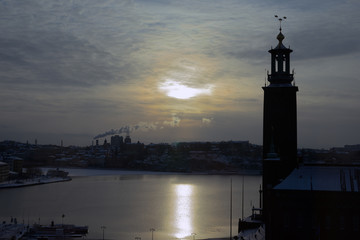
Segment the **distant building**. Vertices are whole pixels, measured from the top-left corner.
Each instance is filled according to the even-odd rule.
[[[125,138],[124,142],[126,143],[124,144],[131,144],[131,139],[129,135],[128,134]]]
[[[9,165],[10,172],[11,171],[20,174],[22,173],[22,169],[24,164],[24,160],[21,158],[15,156],[11,156],[6,159],[6,161]]]
[[[357,145],[345,145],[344,147],[347,151],[351,152],[356,151],[360,151],[360,144],[355,144]]]
[[[0,182],[3,182],[8,180],[9,176],[9,166],[8,164],[4,162],[0,162]]]
[[[112,136],[111,139],[111,147],[114,148],[120,148],[123,143],[123,137],[118,135],[114,135],[116,136]]]

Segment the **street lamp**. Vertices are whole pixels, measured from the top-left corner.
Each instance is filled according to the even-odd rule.
[[[104,234],[106,227],[105,226],[101,226],[103,236],[103,240],[104,240]]]
[[[152,233],[152,240],[153,240],[153,232],[156,230],[154,228],[150,228],[150,230]]]

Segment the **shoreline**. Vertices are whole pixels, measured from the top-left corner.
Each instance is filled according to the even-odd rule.
[[[0,184],[0,189],[18,188],[32,186],[62,182],[71,181],[73,177],[77,178],[78,177],[92,176],[111,175],[116,175],[121,171],[121,175],[125,174],[154,174],[165,175],[169,174],[174,175],[178,174],[185,175],[222,175],[226,176],[237,175],[245,175],[250,176],[257,175],[261,175],[261,172],[258,170],[253,170],[231,171],[205,171],[183,172],[168,172],[139,170],[121,169],[99,168],[65,168],[65,170],[70,172],[71,175],[71,170],[75,170],[85,171],[89,170],[95,172],[89,174],[89,172],[85,174],[83,172],[82,174],[76,173],[72,176],[64,177],[50,177],[44,176],[31,179],[21,180],[13,180],[1,183]],[[45,167],[42,169],[53,169],[51,168]]]
[[[18,180],[10,182],[0,184],[0,189],[16,188],[32,186],[39,185],[55,183],[69,181],[73,180],[72,179],[71,177],[62,178],[58,177],[50,177],[52,178],[46,177],[38,177],[40,178],[36,178],[19,182]]]
[[[105,174],[106,175],[116,175],[120,172],[122,174],[142,174],[146,175],[148,174],[152,175],[154,174],[165,175],[169,174],[172,175],[176,174],[185,175],[250,175],[248,176],[255,175],[262,175],[262,170],[254,169],[247,169],[232,171],[219,171],[215,170],[203,171],[188,171],[190,172],[182,171],[156,171],[136,169],[106,168],[96,168],[88,167],[90,168],[72,167],[63,167],[62,169],[68,172],[70,177],[86,176],[99,175]],[[48,170],[54,167],[40,167],[43,169]],[[81,171],[89,171],[90,174],[85,174]]]

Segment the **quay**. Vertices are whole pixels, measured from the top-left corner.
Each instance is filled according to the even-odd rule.
[[[2,223],[0,226],[0,238],[1,240],[5,240],[9,239],[14,240],[21,239],[27,231],[27,226],[23,224],[11,223],[10,224]]]
[[[81,239],[85,237],[88,233],[88,226],[77,226],[69,224],[55,224],[52,221],[50,225],[43,225],[35,224],[31,226],[23,224],[18,224],[16,219],[12,219],[11,223],[3,222],[0,226],[0,240],[61,240],[65,240]]]
[[[5,183],[1,183],[0,185],[0,189],[3,188],[16,188],[30,186],[45,184],[62,182],[66,181],[70,181],[72,180],[71,177],[64,177],[66,178],[60,177],[51,177],[41,176],[43,177],[34,178],[26,180],[20,180],[22,181],[17,180],[9,181]]]

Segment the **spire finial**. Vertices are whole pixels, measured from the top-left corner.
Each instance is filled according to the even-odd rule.
[[[282,28],[281,27],[281,22],[286,19],[288,18],[285,16],[283,18],[279,18],[278,15],[275,15],[275,19],[276,17],[279,21],[279,29],[281,33]]]

